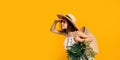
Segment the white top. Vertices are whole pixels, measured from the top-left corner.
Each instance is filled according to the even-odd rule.
[[[69,37],[67,36],[65,40],[64,45],[64,46],[67,51],[67,46],[71,46],[76,43],[78,42],[75,42],[74,37]],[[68,48],[69,50],[69,47]]]

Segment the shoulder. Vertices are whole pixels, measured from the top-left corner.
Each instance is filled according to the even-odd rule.
[[[61,35],[67,36],[67,33],[63,31],[59,31]]]

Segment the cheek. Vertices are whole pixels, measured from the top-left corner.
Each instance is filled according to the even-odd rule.
[[[61,26],[65,28],[67,28],[67,24],[65,23],[61,23]]]
[[[62,29],[66,29],[67,27],[67,25],[65,24],[61,24]]]
[[[67,27],[67,24],[64,25]]]
[[[64,26],[63,22],[62,24],[61,22],[61,26]]]
[[[67,24],[63,25],[67,28]]]

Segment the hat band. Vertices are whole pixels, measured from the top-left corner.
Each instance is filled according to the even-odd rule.
[[[67,15],[65,16],[71,19],[71,17]]]

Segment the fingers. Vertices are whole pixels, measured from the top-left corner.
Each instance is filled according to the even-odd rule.
[[[75,40],[76,42],[80,42],[81,40],[79,36],[80,35],[75,35]]]
[[[61,22],[61,19],[56,19],[55,22]]]

